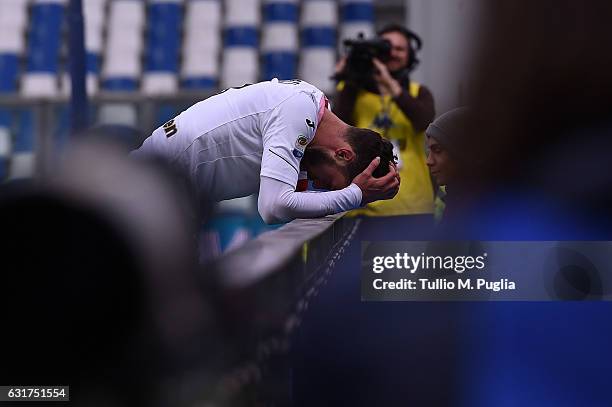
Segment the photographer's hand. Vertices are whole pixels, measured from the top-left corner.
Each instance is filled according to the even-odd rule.
[[[372,174],[380,163],[380,158],[377,156],[363,172],[354,178],[352,182],[358,186],[362,192],[362,205],[378,200],[390,199],[394,197],[399,190],[400,181],[398,172],[396,168],[393,164],[389,163],[389,173],[382,177],[378,178],[373,177]]]
[[[375,67],[377,72],[374,74],[374,78],[378,84],[381,94],[389,94],[394,98],[400,95],[402,90],[400,83],[392,77],[386,65],[376,58],[373,58],[373,63]]]

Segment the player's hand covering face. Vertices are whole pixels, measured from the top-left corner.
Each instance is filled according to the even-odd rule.
[[[398,192],[400,183],[400,176],[394,163],[389,163],[389,173],[382,177],[378,178],[373,177],[372,174],[380,163],[380,158],[376,157],[366,169],[353,180],[353,183],[360,187],[362,194],[362,205],[378,200],[392,199]]]

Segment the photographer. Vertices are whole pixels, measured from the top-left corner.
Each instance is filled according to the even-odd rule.
[[[416,52],[421,46],[421,40],[417,35],[399,25],[388,25],[378,33],[379,38],[371,40],[360,39],[346,42],[350,52],[337,65],[335,78],[339,80],[334,108],[334,112],[345,122],[377,131],[395,145],[395,154],[399,157],[398,166],[402,180],[399,192],[394,199],[370,204],[364,208],[353,211],[353,215],[384,217],[406,215],[426,214],[430,215],[433,211],[434,192],[426,163],[424,131],[435,115],[433,96],[426,87],[410,80],[409,75],[418,63]]]

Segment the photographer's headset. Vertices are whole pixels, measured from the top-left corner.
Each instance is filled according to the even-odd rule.
[[[416,55],[417,51],[421,50],[422,46],[422,39],[414,32],[398,24],[391,24],[383,27],[377,34],[380,37],[386,33],[395,32],[401,33],[407,40],[409,48],[409,59],[406,68],[399,74],[402,78],[406,76],[418,66],[419,60]]]

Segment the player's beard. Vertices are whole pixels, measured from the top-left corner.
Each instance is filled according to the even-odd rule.
[[[317,147],[310,147],[305,150],[304,158],[302,158],[300,167],[308,172],[308,169],[317,167],[324,164],[331,165],[338,165],[329,154],[324,150]]]
[[[333,159],[331,155],[327,150],[317,147],[310,147],[306,149],[304,156],[301,161],[300,166],[301,169],[306,171],[312,174],[312,169],[325,165],[329,166],[334,167],[340,171],[348,178],[348,172],[346,167],[339,165],[337,161]]]

